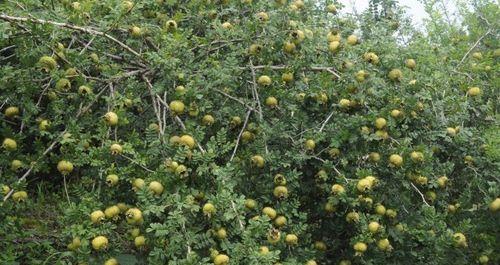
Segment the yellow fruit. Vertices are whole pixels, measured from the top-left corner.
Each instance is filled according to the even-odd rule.
[[[120,210],[120,212],[124,212],[128,210],[129,206],[128,208],[127,204],[123,203],[117,203],[117,205],[116,205]]]
[[[477,60],[479,60],[483,58],[482,53],[480,52],[474,52],[473,54],[472,52],[472,57]]]
[[[424,156],[422,152],[417,151],[413,151],[410,155],[411,159],[415,162],[422,162],[424,160]]]
[[[356,212],[349,212],[346,216],[346,221],[350,223],[353,222],[358,222],[360,218],[359,214]]]
[[[275,210],[273,208],[269,207],[264,207],[262,211],[263,213],[264,214],[268,216],[271,220],[275,219],[277,214]]]
[[[13,151],[17,149],[17,145],[16,141],[10,138],[5,138],[3,142],[2,147],[6,149],[8,151]]]
[[[140,178],[137,178],[133,180],[132,185],[132,189],[135,191],[141,190],[145,185],[145,181],[144,180]]]
[[[232,29],[233,26],[232,25],[230,22],[225,22],[221,24],[222,28],[225,29]]]
[[[274,189],[273,194],[276,198],[280,199],[284,199],[284,198],[288,197],[288,191],[287,187],[283,186],[276,186]]]
[[[283,50],[287,53],[293,53],[296,49],[296,45],[292,42],[286,41],[288,42],[285,42],[283,46]]]
[[[275,229],[271,229],[273,230],[270,230],[267,236],[267,239],[269,243],[274,244],[278,243],[281,238],[281,234],[279,230]]]
[[[282,227],[286,225],[287,221],[287,220],[285,216],[279,216],[275,218],[274,222],[277,227]]]
[[[481,255],[478,260],[480,264],[487,264],[489,261],[489,257],[485,255]]]
[[[396,167],[400,167],[403,163],[403,159],[400,155],[394,154],[389,157],[390,166],[391,165]]]
[[[4,112],[4,115],[8,118],[12,118],[19,115],[20,112],[18,107],[12,106],[7,108],[6,108]]]
[[[227,236],[227,231],[223,228],[221,228],[217,230],[216,232],[216,236],[218,239],[222,239],[221,240],[226,238]]]
[[[245,202],[245,207],[249,209],[253,209],[257,206],[257,202],[255,200],[251,199],[246,199]]]
[[[291,32],[290,35],[292,39],[292,42],[296,44],[300,44],[305,38],[305,35],[303,31],[299,30],[295,30]]]
[[[326,251],[327,247],[325,243],[322,241],[317,241],[314,243],[314,247],[318,250],[322,251]]]
[[[59,162],[58,163],[57,168],[60,173],[64,175],[66,175],[72,172],[74,168],[72,163],[68,161],[62,160]]]
[[[193,137],[189,135],[182,135],[179,140],[182,145],[186,146],[190,149],[193,149],[195,146],[195,141]]]
[[[265,246],[261,246],[259,249],[259,254],[264,255],[270,254],[269,253],[269,248]]]
[[[309,139],[305,141],[305,149],[308,151],[313,151],[316,145],[314,140],[310,139]]]
[[[91,222],[94,224],[98,224],[99,223],[105,219],[105,213],[100,210],[96,210],[98,211],[93,211],[90,215]]]
[[[324,210],[328,213],[332,213],[336,211],[336,207],[333,203],[329,202],[327,202],[324,207]]]
[[[387,209],[385,212],[385,215],[389,218],[395,218],[397,216],[397,212],[395,210],[391,209]]]
[[[106,218],[108,219],[112,219],[117,216],[118,216],[120,212],[120,208],[119,210],[118,206],[114,205],[115,206],[111,206],[105,209],[104,213]]]
[[[171,101],[169,105],[170,109],[174,114],[179,115],[183,113],[185,109],[185,106],[183,102],[178,100],[173,100],[175,101]]]
[[[359,70],[361,71],[358,71],[355,75],[356,80],[359,82],[364,82],[366,78],[367,76],[368,78],[368,73],[363,70]]]
[[[136,223],[140,222],[143,218],[142,215],[142,211],[137,208],[132,208],[128,210],[127,211],[125,215],[127,219],[128,222],[133,224]]]
[[[344,108],[349,108],[351,104],[350,100],[346,99],[342,99],[339,101],[339,105],[340,107],[346,109]]]
[[[368,157],[371,162],[375,162],[375,163],[381,160],[379,159],[381,158],[379,153],[375,152],[371,152],[369,155],[369,157]]]
[[[467,91],[467,95],[472,96],[470,97],[474,97],[480,95],[481,91],[482,90],[478,87],[472,87]]]
[[[293,234],[287,234],[285,237],[285,243],[288,245],[297,245],[298,243],[298,239],[297,235]]]
[[[338,265],[351,265],[352,263],[348,260],[341,260]]]
[[[329,4],[326,8],[327,12],[335,14],[337,13],[337,9],[335,5],[333,4]]]
[[[416,65],[416,61],[413,59],[407,59],[405,62],[406,67],[407,67],[413,70],[414,68],[415,70]]]
[[[134,238],[134,245],[138,248],[142,247],[146,244],[146,240],[144,236],[138,236]]]
[[[265,12],[260,12],[256,14],[257,19],[261,21],[261,22],[265,22],[269,20],[269,15]]]
[[[308,260],[306,263],[306,265],[318,265],[316,261],[314,260]]]
[[[121,145],[116,143],[110,146],[110,151],[112,155],[117,155],[122,153],[123,149]]]
[[[368,224],[368,229],[371,233],[375,233],[379,231],[380,227],[380,224],[377,222],[373,221]]]
[[[98,236],[94,238],[91,243],[93,248],[93,249],[97,250],[97,251],[106,249],[108,246],[108,239],[104,236]]]
[[[111,112],[107,112],[104,116],[105,122],[110,126],[116,126],[118,123],[119,118],[118,117],[116,113],[109,111]]]
[[[391,244],[390,246],[390,241],[386,238],[382,239],[381,238],[378,242],[377,240],[377,247],[382,251],[390,251],[392,248]]]
[[[375,127],[378,129],[382,129],[387,125],[387,121],[383,118],[377,118],[375,122]]]
[[[111,174],[106,177],[106,184],[109,186],[114,186],[118,184],[119,179],[118,175],[114,174]]]
[[[377,186],[378,180],[376,177],[372,176],[366,176],[364,179],[368,180],[370,184],[371,187],[374,187],[376,184]]]
[[[355,35],[351,35],[347,37],[347,43],[350,45],[356,45],[358,42],[358,37]]]
[[[53,58],[49,56],[43,56],[39,59],[38,64],[43,70],[44,70],[48,72],[55,69],[58,66],[56,60]]]
[[[468,246],[466,238],[464,234],[458,232],[453,234],[453,241],[455,246],[460,247],[466,248]]]
[[[155,194],[155,195],[159,195],[164,191],[164,187],[163,186],[160,182],[156,181],[152,181],[149,185],[149,190]]]
[[[448,135],[453,137],[454,136],[458,133],[457,132],[455,128],[448,127],[446,130]]]
[[[492,212],[496,212],[500,210],[500,198],[496,198],[496,199],[492,201],[489,205],[489,210]]]
[[[369,53],[365,53],[363,57],[364,57],[364,60],[370,63],[374,64],[378,64],[380,60],[379,61],[379,57],[376,54],[372,52],[367,52]]]
[[[39,130],[42,131],[47,131],[49,127],[50,124],[48,120],[44,119],[43,121],[42,119],[39,123]]]
[[[169,31],[173,31],[177,30],[177,28],[178,26],[176,21],[172,20],[168,20],[165,24],[165,28]]]
[[[20,169],[23,165],[22,161],[15,159],[16,160],[12,160],[11,165],[11,170],[16,171]]]
[[[136,38],[141,37],[143,33],[141,28],[137,26],[133,26],[129,28],[129,33],[130,33],[132,37]]]
[[[337,52],[340,46],[340,42],[338,41],[333,41],[328,44],[328,49],[329,51],[334,53]]]
[[[333,194],[337,195],[345,193],[345,189],[342,185],[338,184],[334,184],[333,186],[332,184],[331,190]]]
[[[364,178],[360,180],[359,180],[356,186],[357,190],[360,192],[366,192],[370,190],[372,186],[372,184],[369,179]]]
[[[339,32],[334,32],[330,31],[327,35],[327,40],[329,43],[335,41],[340,42],[341,38],[341,36]]]
[[[391,115],[393,118],[397,118],[401,117],[402,113],[400,110],[395,109],[391,111]]]
[[[62,78],[58,80],[55,85],[56,90],[65,91],[69,90],[71,88],[71,84],[70,80],[69,80],[65,78]]]
[[[262,46],[258,44],[252,44],[248,49],[249,54],[255,55],[261,52],[262,50]]]
[[[400,81],[401,77],[402,79],[403,74],[401,70],[399,69],[393,69],[389,72],[388,76],[390,80],[391,79],[393,81]]]
[[[445,188],[447,184],[448,180],[449,179],[445,176],[442,176],[438,178],[437,182],[439,187],[441,188]]]
[[[278,100],[274,97],[268,97],[265,101],[266,106],[273,108],[277,106],[278,104]]]
[[[205,114],[203,118],[202,119],[202,124],[206,126],[209,126],[214,124],[215,120],[213,116],[208,114],[206,116]]]
[[[218,254],[214,259],[214,265],[228,265],[229,263],[229,257],[226,255],[222,254]]]
[[[358,242],[354,244],[353,249],[358,253],[362,253],[366,251],[367,249],[367,245],[365,243],[361,242]]]
[[[27,192],[25,191],[17,191],[12,194],[12,199],[16,202],[22,202],[26,200],[28,196]]]
[[[216,210],[215,206],[211,203],[207,203],[203,206],[202,210],[204,214],[210,217],[212,215],[216,212]]]
[[[263,157],[259,155],[254,155],[253,157],[252,155],[251,161],[252,165],[253,165],[259,168],[263,168],[265,164],[265,161]]]
[[[272,82],[271,78],[268,76],[267,75],[263,75],[258,78],[257,83],[262,86],[269,86]]]
[[[115,258],[111,258],[107,260],[106,260],[104,264],[105,265],[119,265],[118,259],[117,261]]]
[[[379,204],[378,205],[377,204],[375,208],[375,212],[377,215],[381,215],[382,216],[386,214],[386,209],[383,205]]]

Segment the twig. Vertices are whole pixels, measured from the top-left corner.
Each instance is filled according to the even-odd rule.
[[[411,186],[419,193],[422,199],[422,200],[426,205],[430,207],[430,205],[426,202],[425,197],[419,189],[411,182],[410,181]]]
[[[486,33],[481,36],[474,44],[466,53],[461,60],[457,65],[455,68],[455,69],[459,67],[465,60],[472,50],[476,48],[477,46],[481,41],[484,38],[489,34],[491,33],[491,29],[488,29]]]
[[[235,101],[240,103],[246,107],[250,110],[255,111],[255,109],[247,104],[242,100],[233,96],[230,95],[216,88],[214,88],[215,91]]]
[[[324,122],[322,124],[321,129],[320,127],[319,132],[323,132],[322,131],[326,125],[333,115],[334,113],[334,111],[332,111],[328,116]]]
[[[120,154],[121,157],[125,158],[134,164],[135,164],[141,167],[142,168],[146,171],[152,173],[156,172],[142,165],[133,159],[123,154]]]
[[[71,203],[69,196],[68,189],[67,190],[66,174],[63,174],[63,181],[65,193],[69,204]]]
[[[262,110],[258,93],[257,89],[257,85],[255,69],[253,65],[253,63],[251,59],[250,60],[250,67],[252,75],[252,89],[254,94],[254,98],[257,104],[257,105],[259,112],[259,117],[261,121],[263,118]]]
[[[238,148],[241,137],[245,129],[252,111],[250,110],[248,110],[246,115],[244,123],[240,131],[237,139],[236,144],[230,159],[229,161],[231,161],[233,160]]]
[[[235,213],[237,216],[238,221],[241,229],[244,230],[244,226],[243,223],[239,217],[239,214],[237,210],[236,209],[235,204],[233,200],[231,200],[231,202],[232,208]]]

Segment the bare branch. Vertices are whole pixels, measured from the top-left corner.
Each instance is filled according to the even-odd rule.
[[[231,156],[230,161],[232,161],[233,160],[238,148],[241,137],[247,125],[250,116],[252,111],[250,110],[248,110],[246,115],[244,123],[239,133],[236,143],[235,147]]]

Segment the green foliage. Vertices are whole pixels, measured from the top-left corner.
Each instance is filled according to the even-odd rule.
[[[373,1],[365,13],[347,16],[328,11],[333,1],[164,0],[131,2],[119,0],[69,2],[28,0],[0,2],[0,133],[3,146],[0,153],[0,181],[3,196],[0,211],[0,260],[6,264],[102,264],[113,257],[121,264],[215,264],[226,254],[232,264],[411,264],[475,264],[487,255],[490,264],[499,264],[499,211],[490,205],[500,196],[499,174],[500,158],[498,113],[499,85],[498,5],[492,1],[459,2],[460,24],[447,20],[440,11],[441,1],[423,1],[430,16],[423,32],[414,28],[396,1]],[[109,240],[105,250],[94,250],[96,236],[104,236]],[[287,224],[280,225],[272,214],[262,212],[269,207]],[[368,224],[376,221],[382,226],[375,234],[369,230]],[[106,215],[104,220],[92,219],[99,209]],[[184,111],[170,104],[174,99],[183,103]],[[106,179],[112,174],[119,176],[116,185]],[[16,141],[17,148],[3,142],[6,137]],[[335,50],[330,44],[338,37],[340,46]],[[289,235],[297,235],[297,245],[290,241]],[[283,74],[292,74],[293,80],[284,80]],[[457,243],[457,233],[467,239]],[[287,181],[276,180],[280,173]]]

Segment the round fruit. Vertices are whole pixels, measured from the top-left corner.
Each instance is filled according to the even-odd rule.
[[[177,22],[173,20],[168,20],[165,24],[165,28],[169,31],[173,31],[177,30]]]
[[[331,203],[332,202],[327,202],[324,207],[324,210],[328,213],[332,213],[336,211],[336,208],[335,204]]]
[[[390,242],[386,237],[385,239],[381,239],[377,242],[377,246],[380,250],[384,251],[388,251],[392,248],[390,244]]]
[[[328,50],[333,53],[337,52],[338,51],[340,46],[340,42],[338,41],[333,41],[328,44]]]
[[[289,83],[293,81],[294,80],[294,76],[293,73],[283,73],[282,76],[282,81],[287,82],[285,83]]]
[[[146,244],[146,240],[144,236],[138,236],[134,238],[134,245],[138,248],[142,247]]]
[[[4,112],[4,115],[8,118],[12,118],[19,115],[20,112],[18,107],[12,106],[7,108],[6,108]]]
[[[485,255],[481,255],[478,260],[480,264],[487,264],[489,261],[489,257]]]
[[[269,253],[269,248],[265,246],[261,246],[259,249],[259,254],[264,255],[270,254]]]
[[[377,222],[373,221],[368,224],[368,229],[371,233],[375,233],[379,231],[380,227],[380,224]]]
[[[221,240],[226,238],[227,237],[227,233],[226,229],[222,228],[221,228],[217,230],[216,232],[216,236],[218,239],[222,239]]]
[[[105,122],[110,126],[114,126],[118,124],[118,121],[119,119],[116,113],[109,111],[111,112],[107,112],[104,116]]]
[[[174,114],[179,115],[183,113],[185,109],[185,106],[183,102],[178,100],[173,100],[175,101],[171,101],[169,105],[170,109]]]
[[[448,127],[446,130],[448,135],[453,137],[454,136],[457,134],[457,130],[454,128]]]
[[[116,186],[118,183],[119,179],[118,175],[114,174],[111,174],[106,177],[106,183],[107,185],[113,187],[111,186]]]
[[[98,224],[99,223],[105,219],[105,213],[100,210],[96,210],[98,211],[93,211],[90,215],[91,222],[94,224]]]
[[[329,4],[326,8],[327,12],[335,14],[337,13],[337,7],[333,4]]]
[[[445,188],[448,181],[448,178],[446,176],[442,176],[438,178],[437,182],[440,188]]]
[[[106,260],[104,264],[105,265],[119,265],[118,259],[117,261],[115,258],[111,258],[107,260]]]
[[[287,220],[285,216],[279,216],[275,218],[274,222],[277,227],[282,227],[286,225],[287,221]]]
[[[105,209],[104,213],[106,218],[108,219],[112,219],[117,216],[118,216],[120,212],[120,208],[119,210],[118,206],[114,205],[115,206],[111,206]]]
[[[372,184],[369,179],[364,178],[360,180],[359,180],[356,186],[357,190],[360,192],[366,192],[370,190],[372,186]]]
[[[274,97],[268,97],[265,101],[266,106],[273,108],[277,106],[278,104],[278,100]]]
[[[377,204],[375,208],[375,212],[377,215],[381,215],[382,216],[386,214],[386,209],[383,205],[379,204]]]
[[[317,241],[314,243],[314,247],[318,250],[322,251],[326,251],[327,247],[325,243],[322,241]]]
[[[371,162],[375,162],[375,163],[379,161],[380,161],[381,158],[379,153],[375,152],[371,152],[369,155],[369,157],[368,157]]]
[[[44,119],[43,121],[42,119],[39,123],[39,127],[40,131],[47,131],[49,127],[50,123],[48,120]]]
[[[137,208],[132,208],[128,210],[127,211],[125,215],[127,219],[130,223],[136,223],[141,221],[142,219],[142,211]]]
[[[156,195],[160,195],[164,191],[164,187],[163,186],[160,182],[156,181],[152,181],[149,185],[149,190],[152,192]]]
[[[383,118],[377,118],[375,122],[375,127],[378,129],[382,129],[387,125],[387,121]]]
[[[253,165],[259,168],[263,168],[265,164],[265,161],[263,157],[259,155],[254,155],[253,157],[252,155],[251,161],[252,165]]]
[[[58,163],[57,168],[60,173],[64,175],[66,175],[72,172],[74,168],[72,163],[68,161],[62,160],[59,162]]]
[[[269,207],[264,207],[262,211],[263,213],[264,214],[268,216],[271,220],[275,219],[277,214],[275,210],[273,208]]]
[[[251,199],[246,199],[245,202],[245,206],[246,208],[251,210],[253,209],[257,206],[257,202],[255,200]]]
[[[285,237],[285,243],[288,245],[297,245],[298,243],[298,239],[297,235],[293,234],[287,234]]]
[[[62,91],[66,91],[70,89],[71,88],[71,84],[70,80],[69,80],[65,78],[62,78],[58,80],[55,85],[56,90]]]
[[[314,260],[308,260],[306,263],[306,265],[318,265],[316,261]]]
[[[133,26],[129,28],[129,33],[130,33],[132,37],[136,38],[141,37],[143,33],[141,28],[137,26]]]
[[[281,238],[281,234],[279,230],[275,229],[271,229],[273,230],[270,230],[267,236],[268,243],[275,244],[279,242]]]
[[[189,135],[184,135],[180,137],[179,141],[182,145],[186,146],[190,149],[193,149],[195,146],[195,141],[193,137]]]
[[[347,99],[342,99],[339,101],[339,105],[340,107],[346,109],[344,108],[349,108],[351,104],[351,101]]]
[[[403,163],[403,159],[400,155],[394,154],[392,154],[389,158],[390,165],[397,167],[400,167]]]
[[[315,141],[311,139],[309,139],[305,141],[305,149],[308,151],[313,151],[315,149],[316,145]]]
[[[415,162],[422,162],[424,160],[424,156],[422,152],[417,151],[413,151],[410,155],[411,159]]]
[[[496,199],[492,201],[489,205],[489,210],[492,212],[496,212],[500,210],[500,198],[496,198]]]
[[[395,109],[391,111],[391,115],[393,118],[397,118],[401,117],[402,113],[400,110]]]
[[[137,178],[133,180],[132,185],[132,189],[135,191],[137,191],[143,188],[145,184],[145,181],[144,180],[140,178]]]
[[[267,75],[263,75],[258,78],[257,83],[262,86],[269,86],[272,82],[271,78],[268,76]]]
[[[465,235],[462,233],[458,233],[460,232],[453,234],[453,241],[455,246],[460,247],[464,247],[464,248],[468,246],[467,243],[467,241]]]
[[[407,59],[405,62],[406,67],[407,67],[413,70],[414,68],[415,70],[416,65],[416,61],[413,59]]]
[[[94,238],[91,243],[93,248],[93,249],[97,250],[97,251],[106,249],[108,246],[108,239],[104,236],[98,236]]]
[[[359,214],[356,212],[349,212],[346,216],[346,221],[350,223],[353,222],[358,222],[360,218]]]
[[[260,22],[265,22],[269,20],[269,15],[265,12],[258,12],[256,16],[258,20],[262,21]]]
[[[38,64],[41,68],[47,72],[48,72],[55,69],[58,66],[56,60],[53,58],[49,56],[43,56],[39,59]]]
[[[403,74],[401,70],[399,69],[393,69],[389,72],[388,76],[390,80],[391,79],[393,81],[400,81],[400,80],[403,76]]]
[[[280,199],[284,199],[284,198],[288,197],[288,191],[287,187],[283,186],[276,186],[274,189],[273,194],[276,198]]]
[[[214,124],[215,120],[213,116],[208,114],[206,115],[202,118],[202,124],[206,126],[210,126],[210,125]]]
[[[17,145],[16,141],[10,138],[5,138],[3,142],[2,147],[6,149],[8,151],[13,151],[17,149]]]
[[[110,150],[112,155],[117,155],[122,153],[123,149],[121,145],[116,143],[110,146]]]
[[[214,259],[214,265],[228,265],[229,263],[229,257],[226,255],[222,254],[218,254]]]
[[[333,186],[332,184],[331,190],[333,194],[337,195],[345,193],[345,189],[342,185],[338,184],[334,184]]]
[[[478,87],[471,87],[467,92],[467,93],[469,96],[474,97],[480,95],[481,91],[482,90]]]
[[[347,43],[350,45],[356,45],[358,42],[358,37],[355,35],[351,35],[347,37]]]
[[[395,218],[397,216],[397,212],[395,210],[391,209],[387,209],[385,212],[385,215],[389,218]]]
[[[207,203],[203,206],[202,210],[205,215],[209,216],[213,215],[216,211],[216,210],[215,206],[211,203]]]
[[[296,45],[292,42],[286,41],[288,42],[285,42],[283,46],[283,50],[287,53],[293,53],[296,49]]]
[[[12,159],[11,166],[11,170],[16,171],[20,169],[23,165],[22,161],[15,159],[13,161]]]
[[[361,242],[358,242],[354,244],[353,248],[356,252],[361,253],[365,252],[367,249],[367,245],[365,243]]]
[[[19,192],[14,192],[12,195],[12,199],[16,202],[22,202],[26,200],[28,196],[28,195],[26,191],[17,191]]]
[[[370,63],[374,64],[378,64],[380,60],[379,61],[379,57],[376,54],[372,52],[367,52],[369,53],[365,53],[363,57],[364,57],[364,60]]]
[[[1,189],[1,193],[4,195],[6,195],[11,191],[10,187],[6,185],[2,185]]]

